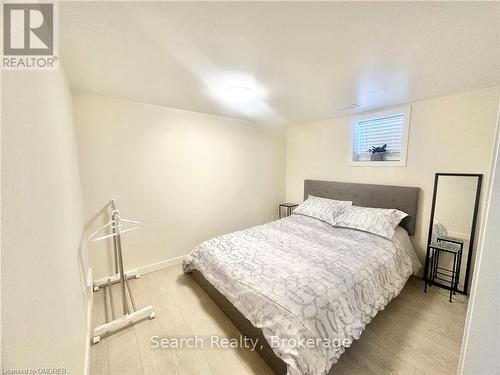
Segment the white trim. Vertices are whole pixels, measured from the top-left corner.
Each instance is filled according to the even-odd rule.
[[[91,329],[92,323],[91,325],[92,315],[93,299],[92,292],[91,294],[87,299],[87,323],[85,339],[85,348],[84,371],[84,375],[89,375],[90,367],[90,349]]]
[[[82,373],[85,375],[89,375],[90,369],[90,344],[92,321],[93,297],[93,291],[92,287],[93,279],[93,272],[92,268],[88,268],[86,275],[86,285],[85,294],[87,305],[86,327],[85,342],[84,372]]]
[[[405,167],[406,165],[406,157],[404,161],[403,160],[373,161],[354,161],[352,160],[352,156],[351,154],[351,159],[349,162],[349,166],[358,167],[364,167],[368,166],[373,167]]]
[[[469,241],[469,239],[470,235],[468,233],[464,233],[460,232],[450,231],[448,229],[448,236],[460,239],[467,241]]]
[[[349,153],[348,158],[349,161],[348,166],[369,166],[400,167],[405,167],[407,163],[407,157],[411,111],[411,105],[403,106],[368,112],[351,117],[349,125],[350,127]],[[376,161],[353,161],[353,146],[355,125],[358,121],[380,117],[387,117],[396,114],[404,114],[404,122],[402,140],[402,146],[400,160]]]
[[[140,274],[144,274],[156,271],[165,268],[169,267],[174,265],[181,264],[183,260],[187,254],[181,256],[165,260],[155,263],[143,266],[137,268],[137,270]]]

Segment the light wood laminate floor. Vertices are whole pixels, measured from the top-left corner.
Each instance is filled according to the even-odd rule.
[[[98,344],[91,346],[90,375],[106,374],[272,374],[272,372],[256,352],[242,349],[226,350],[161,350],[150,348],[150,336],[183,335],[214,335],[239,338],[239,332],[229,320],[191,277],[182,273],[182,268],[178,265],[148,274],[129,282],[137,307],[152,304],[157,314],[155,319],[147,320],[101,340]],[[457,294],[453,303],[448,303],[447,291],[434,287],[424,295],[422,280],[412,277],[399,296],[374,318],[360,338],[341,357],[335,368],[335,375],[356,374],[437,374],[442,375],[456,373],[467,306],[467,297]],[[93,326],[106,322],[106,315],[111,315],[109,304],[104,302],[104,294],[102,290],[94,293]],[[115,313],[121,314],[118,285],[112,292],[115,303]]]

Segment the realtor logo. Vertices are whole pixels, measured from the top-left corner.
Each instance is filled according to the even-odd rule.
[[[4,69],[39,70],[55,69],[57,58],[55,55],[56,45],[55,30],[56,32],[55,14],[54,3],[16,3],[4,3],[3,6],[3,58],[2,65]]]

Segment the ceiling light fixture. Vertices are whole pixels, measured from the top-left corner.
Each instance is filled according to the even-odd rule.
[[[260,84],[256,81],[254,77],[248,74],[240,73],[227,73],[209,78],[208,83],[212,96],[225,103],[239,108],[243,107],[247,108],[249,105],[253,105],[264,99],[266,92]]]
[[[225,101],[232,103],[248,103],[253,101],[257,98],[257,94],[255,90],[249,87],[243,86],[231,86],[223,89],[221,93]]]

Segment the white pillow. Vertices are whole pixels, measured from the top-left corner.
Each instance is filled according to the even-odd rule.
[[[407,217],[409,215],[396,209],[371,208],[356,206],[350,206],[340,215],[335,218],[333,222],[335,226],[350,228],[370,232],[389,239],[393,237],[395,228],[396,228],[403,218]]]
[[[311,195],[292,212],[295,214],[300,214],[311,217],[316,218],[327,223],[332,224],[335,217],[343,213],[348,207],[352,205],[352,201],[341,201],[330,199],[317,197]]]

